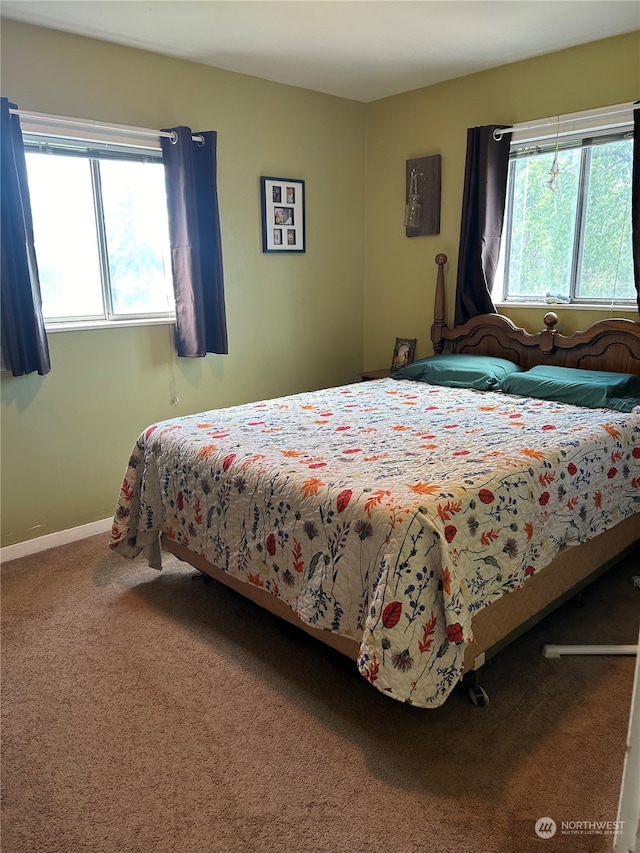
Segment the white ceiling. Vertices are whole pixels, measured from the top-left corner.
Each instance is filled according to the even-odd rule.
[[[365,102],[527,58],[640,29],[640,2],[636,0],[2,0],[0,10],[3,17],[74,33]]]

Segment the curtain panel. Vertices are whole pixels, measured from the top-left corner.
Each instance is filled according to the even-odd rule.
[[[468,128],[460,239],[455,306],[455,325],[462,324],[475,315],[485,313],[497,313],[491,297],[498,261],[505,205],[511,133],[505,133],[498,142],[493,137],[494,130],[501,129],[503,124]]]
[[[176,343],[178,355],[184,357],[203,357],[208,353],[227,354],[228,349],[222,253],[217,186],[217,133],[213,131],[197,132],[203,141],[193,140],[191,128],[182,126],[164,129],[173,134],[172,138],[161,136],[167,192],[174,290],[176,303]]]
[[[640,100],[634,104],[633,154],[632,177],[632,246],[635,288],[637,293],[638,309],[640,313]]]
[[[1,212],[1,280],[0,301],[3,361],[15,377],[35,372],[43,376],[51,371],[50,356],[42,309],[41,291],[34,242],[33,225],[24,149],[19,117],[11,112],[17,106],[3,97],[0,101],[0,142],[1,154],[0,177]]]

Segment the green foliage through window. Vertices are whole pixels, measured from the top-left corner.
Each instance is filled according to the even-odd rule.
[[[503,298],[507,301],[541,302],[548,301],[603,303],[609,304],[635,300],[631,235],[631,207],[632,139],[630,134],[579,139],[565,144],[558,149],[559,174],[552,189],[549,185],[556,144],[512,152],[510,161],[501,254]],[[501,283],[496,281],[496,293]]]

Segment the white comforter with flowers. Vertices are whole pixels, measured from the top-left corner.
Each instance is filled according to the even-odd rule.
[[[423,707],[439,707],[461,677],[464,647],[473,640],[471,619],[476,611],[516,588],[551,561],[562,545],[582,543],[640,510],[640,416],[599,409],[590,409],[496,393],[440,387],[391,378],[205,412],[149,426],[135,444],[117,503],[110,545],[121,555],[133,558],[162,532],[248,584],[255,584],[286,602],[304,623],[356,639],[361,644],[357,668],[376,688],[397,699]]]

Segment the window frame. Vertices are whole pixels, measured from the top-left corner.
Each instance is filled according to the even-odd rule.
[[[175,310],[122,313],[114,313],[104,211],[100,160],[117,160],[129,162],[152,162],[163,163],[162,151],[159,145],[124,142],[114,142],[76,137],[47,131],[22,129],[25,154],[38,153],[77,158],[88,162],[90,174],[96,233],[96,242],[99,265],[100,283],[103,310],[102,314],[44,317],[46,332],[81,330],[100,328],[117,328],[144,325],[175,324],[176,317]]]
[[[590,168],[594,147],[611,142],[633,138],[633,117],[628,120],[597,127],[576,121],[576,126],[563,133],[546,129],[538,133],[514,132],[511,139],[500,256],[495,282],[496,304],[506,306],[539,307],[553,305],[564,308],[591,309],[601,310],[613,307],[623,310],[632,310],[637,303],[634,297],[623,298],[608,296],[604,298],[577,296],[578,272],[581,268],[587,219],[586,212],[589,184],[591,176]],[[512,164],[533,154],[548,154],[552,157],[557,143],[559,151],[572,149],[580,151],[580,174],[577,195],[569,284],[569,301],[551,300],[538,296],[515,295],[509,298],[508,291],[508,271],[510,258],[507,253],[513,227],[513,212],[516,177]],[[555,120],[549,119],[539,124],[553,125]]]

